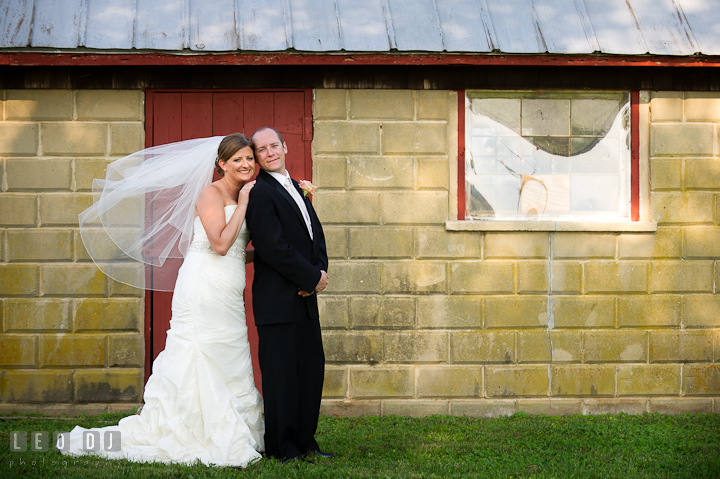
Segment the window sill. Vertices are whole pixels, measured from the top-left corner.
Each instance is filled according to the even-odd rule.
[[[653,221],[640,221],[632,222],[628,221],[606,222],[574,221],[499,221],[477,220],[467,220],[463,221],[446,221],[446,230],[451,231],[546,231],[569,232],[657,232],[657,223]]]

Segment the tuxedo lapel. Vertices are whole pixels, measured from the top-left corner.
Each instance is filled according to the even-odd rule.
[[[303,230],[310,236],[306,226],[305,220],[297,204],[285,187],[277,181],[274,177],[263,170],[261,170],[260,174],[264,180],[274,187],[277,192],[288,202],[303,226]],[[294,180],[290,180],[295,184]],[[313,222],[311,218],[311,223]]]

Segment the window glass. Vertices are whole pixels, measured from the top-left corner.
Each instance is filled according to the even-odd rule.
[[[630,204],[630,92],[547,91],[493,91],[467,90],[466,95],[466,219],[575,219],[616,220],[629,218]]]

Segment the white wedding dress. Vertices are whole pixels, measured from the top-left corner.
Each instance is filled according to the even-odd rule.
[[[100,432],[100,442],[108,431],[121,431],[121,451],[108,453],[102,443],[99,451],[90,453],[109,458],[124,458],[135,462],[193,463],[198,459],[206,465],[244,467],[261,457],[259,452],[264,450],[264,426],[262,412],[262,399],[254,384],[243,297],[245,282],[245,248],[249,241],[249,230],[244,222],[236,241],[225,256],[217,255],[212,249],[199,218],[194,221],[194,237],[179,273],[172,302],[172,315],[165,348],[154,361],[152,372],[144,391],[144,406],[139,414],[123,418],[117,426],[89,429]],[[86,429],[76,426],[70,434],[70,446],[66,454],[77,455],[89,454],[83,448],[83,433]],[[225,206],[226,221],[230,219],[236,205]]]

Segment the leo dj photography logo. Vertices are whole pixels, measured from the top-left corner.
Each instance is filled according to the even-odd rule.
[[[12,431],[10,434],[10,450],[13,452],[24,452],[28,450],[35,452],[46,452],[50,450],[50,439],[52,436],[52,448],[56,451],[63,453],[69,451],[71,443],[70,432],[62,432],[34,431],[30,432],[29,437],[27,431]],[[117,452],[121,450],[121,431],[105,431],[101,438],[101,433],[97,431],[84,431],[82,435],[82,440],[81,447],[84,452],[99,452],[101,449],[106,452]]]

